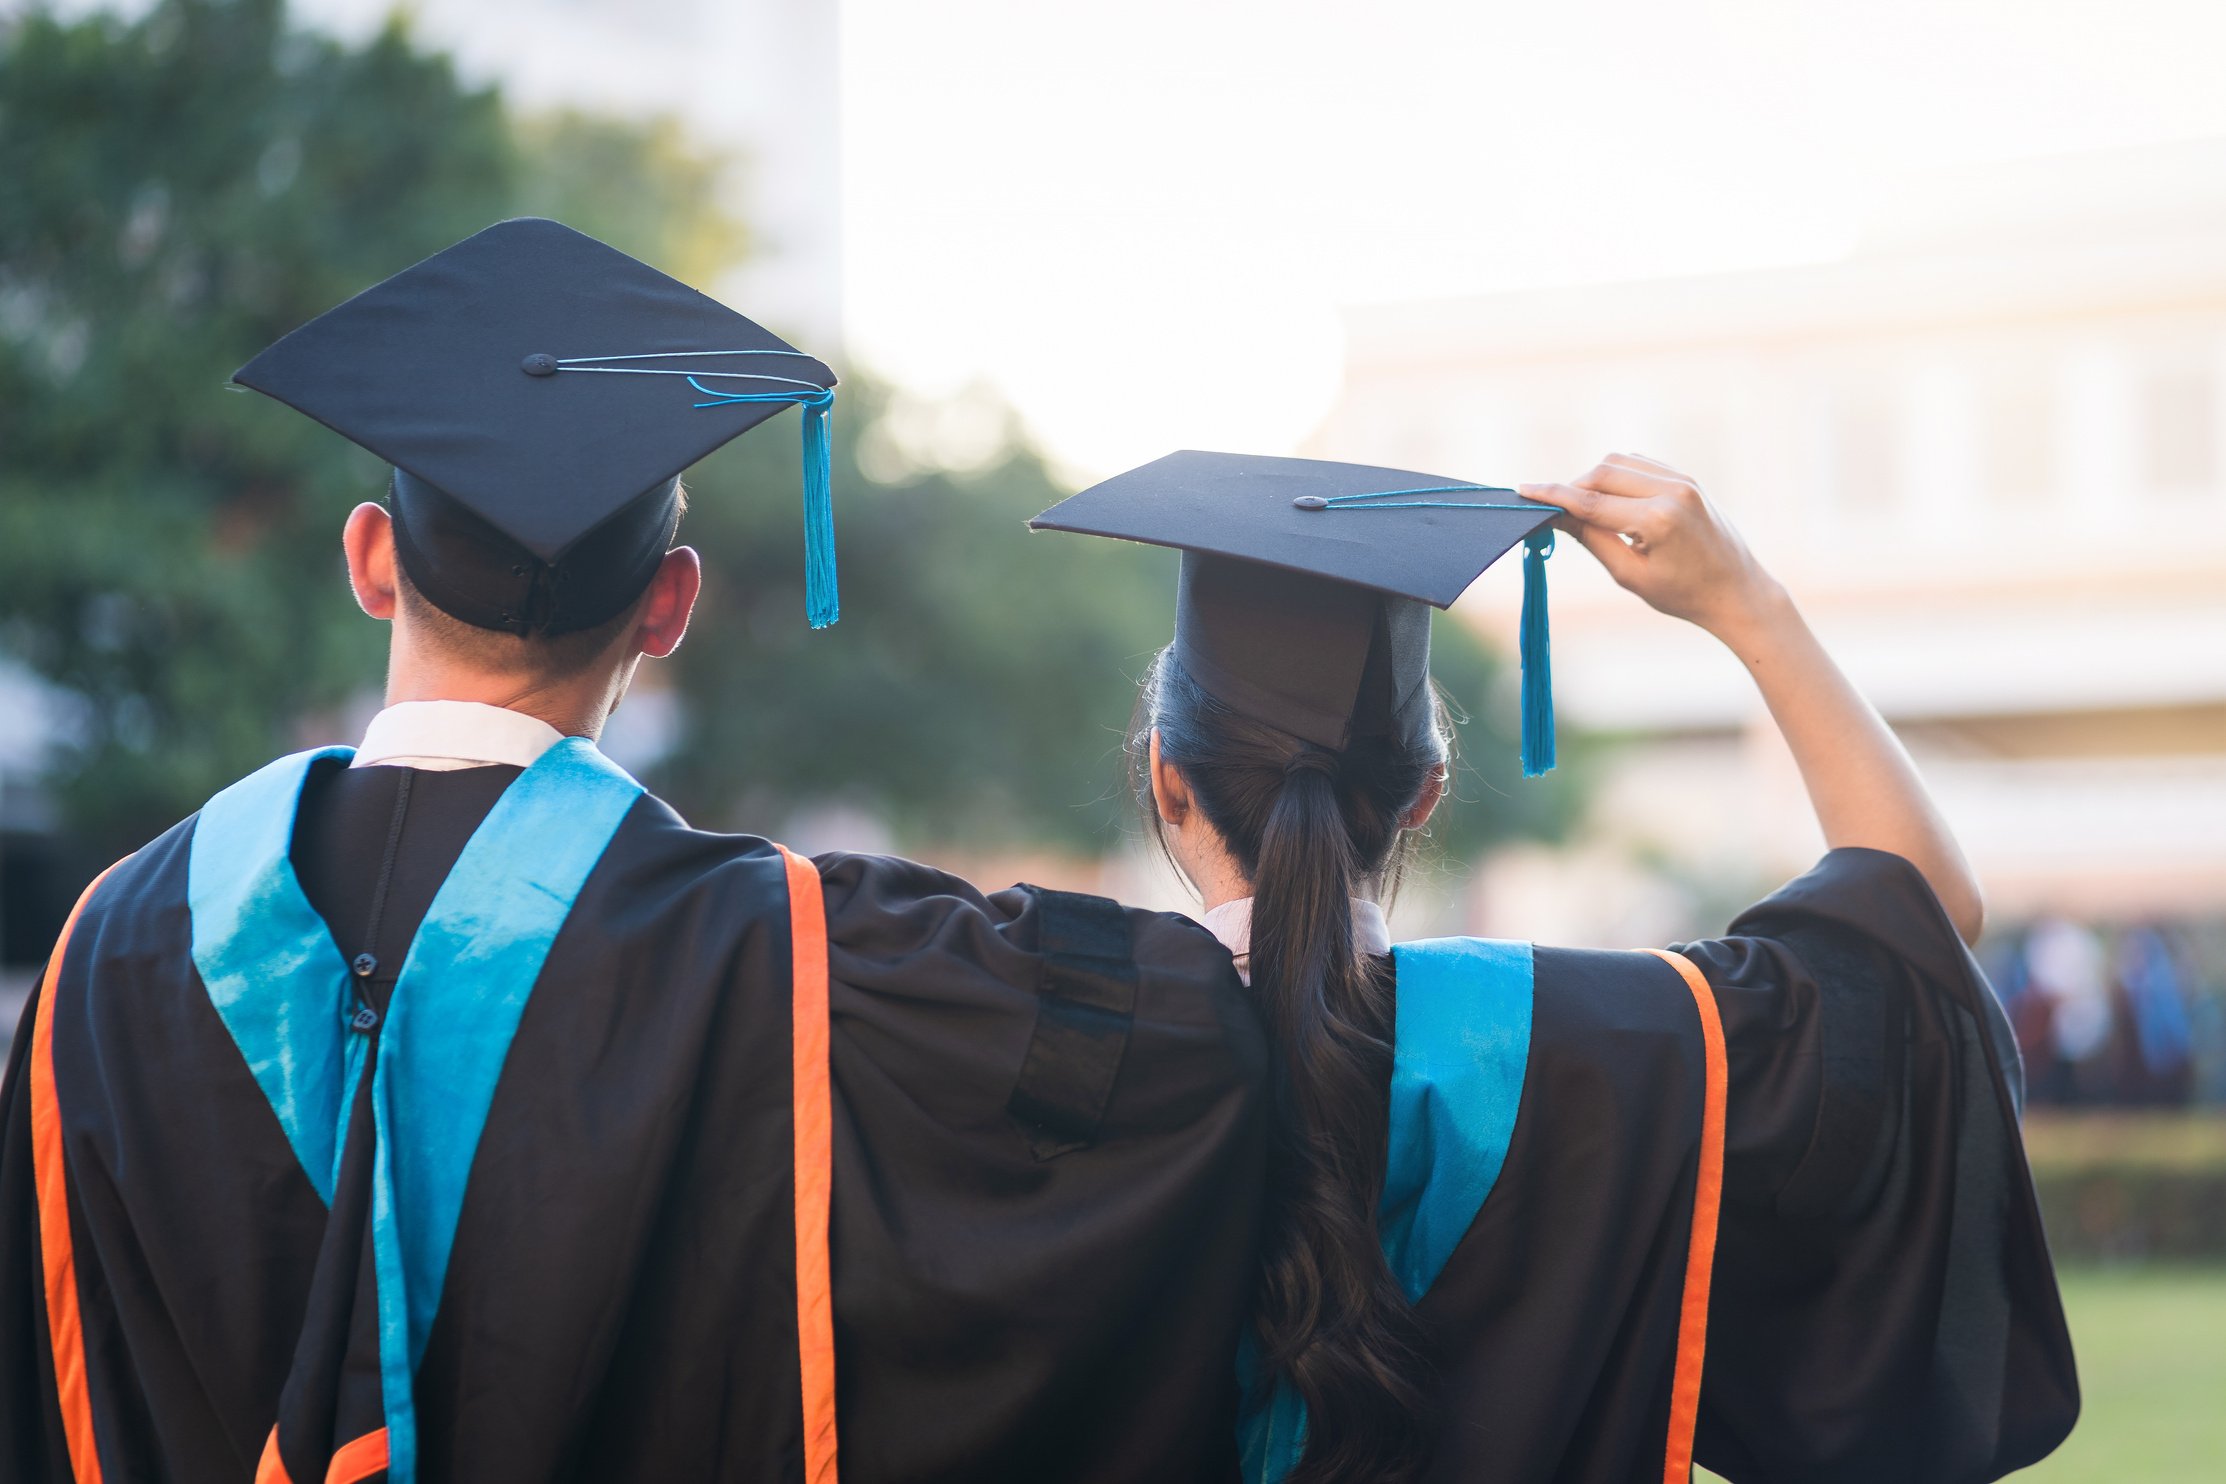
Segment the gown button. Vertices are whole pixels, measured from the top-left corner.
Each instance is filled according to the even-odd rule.
[[[374,955],[365,952],[356,956],[351,962],[351,970],[358,978],[368,978],[377,972],[378,962]]]
[[[379,1019],[378,1012],[368,1004],[359,1008],[351,1018],[350,1025],[357,1032],[367,1034],[378,1027]]]

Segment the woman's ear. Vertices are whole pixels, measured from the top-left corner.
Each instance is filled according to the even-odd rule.
[[[1188,786],[1179,771],[1162,756],[1159,732],[1155,727],[1149,737],[1149,772],[1154,801],[1159,817],[1165,825],[1181,828],[1193,807]]]
[[[1448,782],[1448,771],[1441,763],[1432,770],[1415,802],[1400,821],[1402,829],[1419,830],[1425,826],[1444,797]]]

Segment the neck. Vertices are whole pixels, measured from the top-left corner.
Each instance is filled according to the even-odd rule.
[[[1233,860],[1224,852],[1216,850],[1205,854],[1205,858],[1182,862],[1183,868],[1200,896],[1203,910],[1211,911],[1230,902],[1249,898],[1254,895],[1253,885]]]
[[[500,707],[537,718],[564,735],[597,739],[622,698],[633,671],[633,660],[610,670],[600,669],[554,681],[484,671],[443,661],[437,657],[411,652],[398,643],[391,652],[385,702],[389,706],[405,702],[441,700],[468,701]]]

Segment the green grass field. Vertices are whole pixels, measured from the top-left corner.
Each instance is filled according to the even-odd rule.
[[[2226,1268],[2073,1268],[2060,1275],[2082,1378],[2083,1416],[2068,1441],[2046,1461],[2013,1477],[2021,1484],[2219,1484],[2226,1479]]]
[[[2083,1398],[2082,1417],[2070,1438],[2052,1457],[2015,1477],[2023,1484],[2213,1484],[2226,1479],[2226,1269],[2140,1268],[2116,1270],[2072,1269],[2061,1276],[2080,1369]]]

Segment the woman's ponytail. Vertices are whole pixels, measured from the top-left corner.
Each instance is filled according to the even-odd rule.
[[[1253,886],[1250,984],[1272,1048],[1275,1112],[1265,1259],[1253,1323],[1263,1385],[1288,1381],[1307,1406],[1306,1447],[1290,1484],[1402,1480],[1419,1468],[1428,1390],[1416,1321],[1383,1257],[1375,1219],[1386,1163],[1393,986],[1355,942],[1351,899],[1385,877],[1404,816],[1446,755],[1435,724],[1424,738],[1366,740],[1333,753],[1237,715],[1213,700],[1166,654],[1148,684],[1131,751],[1142,764],[1145,740],[1157,730],[1162,757],[1178,769]]]

